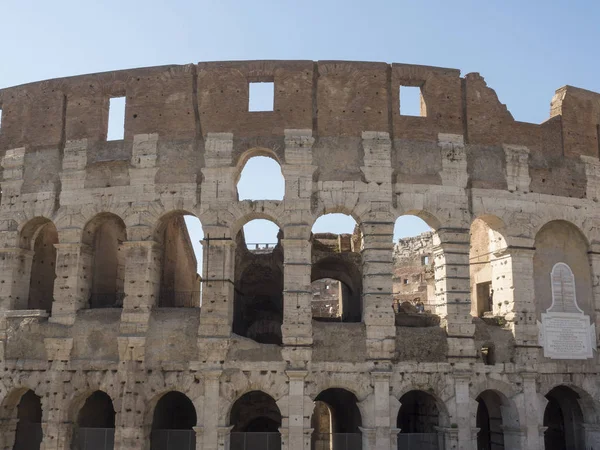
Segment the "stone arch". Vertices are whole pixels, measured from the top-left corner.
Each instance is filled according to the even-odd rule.
[[[281,222],[280,218],[275,215],[268,212],[257,211],[253,211],[243,214],[239,215],[235,217],[233,222],[231,225],[231,236],[235,238],[246,224],[254,220],[260,219],[265,220],[272,222],[279,227],[280,230],[283,230],[283,225]]]
[[[545,407],[543,415],[543,426],[547,427],[544,435],[545,449],[550,450],[560,450],[566,448],[577,450],[583,450],[587,448],[585,425],[590,424],[598,425],[598,411],[596,403],[583,389],[570,385],[560,384],[553,387],[546,393],[545,397],[548,401]]]
[[[16,450],[35,450],[39,449],[43,434],[42,427],[42,414],[41,397],[36,394],[34,390],[24,386],[10,390],[0,404],[0,448],[10,448]]]
[[[506,270],[507,255],[506,226],[500,217],[489,214],[477,216],[472,222],[470,228],[470,243],[469,262],[472,305],[471,314],[480,318],[487,313],[497,315],[509,312],[500,308],[508,306],[512,303],[510,284],[503,274]],[[505,304],[504,299],[510,303]]]
[[[126,227],[124,221],[118,216],[112,213],[100,213],[89,220],[83,229],[82,242],[90,247],[92,262],[87,274],[91,282],[91,293],[89,301],[91,308],[122,307],[124,295],[125,255],[122,245],[127,239]]]
[[[252,390],[238,397],[232,404],[228,416],[228,423],[232,428],[230,439],[230,450],[242,450],[249,447],[276,449],[281,448],[281,437],[279,430],[282,425],[282,415],[279,406],[273,397],[260,390]]]
[[[150,440],[151,444],[151,450],[159,450],[167,448],[167,443],[171,446],[174,445],[182,449],[191,450],[196,448],[196,435],[194,429],[198,423],[196,408],[194,404],[190,398],[182,392],[176,390],[172,390],[161,394],[153,405]]]
[[[535,251],[533,260],[534,290],[538,317],[542,312],[546,312],[552,305],[552,271],[557,263],[563,263],[569,266],[575,279],[575,294],[578,306],[584,313],[592,317],[594,316],[591,269],[588,257],[589,244],[584,234],[573,223],[560,220],[549,221],[536,233],[534,245]]]
[[[282,344],[283,304],[284,275],[283,264],[283,249],[280,243],[282,232],[280,227],[275,247],[264,249],[260,247],[253,249],[247,249],[244,240],[244,234],[242,228],[236,235],[236,244],[234,275],[234,284],[235,288],[234,297],[233,332],[265,344]]]
[[[362,445],[361,427],[363,426],[363,415],[356,396],[352,391],[337,387],[330,387],[319,392],[314,401],[314,406],[311,416],[311,425],[314,425],[311,440],[313,450],[320,448],[331,448],[335,450],[346,448],[349,443],[352,448],[360,449]],[[325,428],[328,432],[324,433]]]
[[[518,409],[513,401],[506,396],[503,392],[495,389],[487,389],[479,393],[476,398],[477,406],[475,425],[479,430],[477,438],[478,448],[485,450],[490,450],[498,448],[514,449],[517,450],[521,448],[521,443],[516,434],[510,432],[521,428],[521,423]]]
[[[158,307],[200,307],[200,282],[201,278],[198,274],[198,263],[185,219],[185,216],[197,217],[196,215],[185,210],[174,210],[162,215],[154,227],[154,240],[160,248],[160,288],[158,302]]]
[[[234,181],[238,198],[245,197],[243,200],[249,200],[253,201],[260,200],[273,200],[282,201],[285,195],[285,178],[283,175],[283,170],[281,164],[276,155],[273,151],[263,148],[253,148],[241,154],[236,167]],[[255,195],[250,196],[241,194],[240,189],[246,183],[258,182],[261,180],[255,177],[258,175],[248,173],[249,165],[253,160],[259,163],[261,158],[268,158],[275,162],[279,168],[278,173],[275,167],[263,167],[263,172],[269,179],[269,183],[277,181],[276,185],[270,186],[263,186],[264,180],[262,179],[261,188],[267,188],[259,192]],[[276,191],[281,187],[282,189],[281,195]]]
[[[43,217],[33,217],[21,227],[19,239],[21,248],[32,251],[30,265],[23,270],[28,278],[28,285],[26,309],[38,309],[50,312],[52,307],[54,287],[56,276],[56,260],[57,252],[55,246],[60,241],[55,224],[50,219]]]
[[[104,448],[109,449],[114,448],[114,440],[116,420],[116,411],[111,397],[105,391],[99,390],[78,395],[72,405],[71,410],[74,414],[74,421],[73,440],[81,448],[85,448],[87,442],[104,442]]]
[[[447,405],[432,389],[425,391],[417,388],[406,386],[397,396],[400,405],[396,421],[397,428],[400,428],[402,433],[402,429],[401,422],[405,421],[412,427],[410,432],[405,426],[405,433],[426,433],[435,432],[433,426],[449,426],[450,421],[450,417]],[[422,406],[431,409],[427,417],[431,419],[426,423],[419,424],[410,422],[411,417],[415,415],[416,408],[420,408]],[[428,426],[424,428],[419,428],[420,424]]]

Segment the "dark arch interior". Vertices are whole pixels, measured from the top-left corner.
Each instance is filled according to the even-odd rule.
[[[410,391],[401,397],[400,401],[401,405],[397,419],[397,427],[401,430],[400,433],[436,433],[436,428],[439,424],[439,410],[435,398],[431,395],[421,391]]]
[[[329,279],[339,281],[341,290],[341,320],[344,322],[360,322],[362,319],[362,302],[361,298],[362,290],[362,277],[358,265],[359,254],[350,252],[328,256],[320,259],[312,263],[311,276],[311,283],[323,279]],[[319,320],[318,316],[313,318]]]
[[[174,391],[168,393],[161,397],[156,406],[154,412],[152,426],[153,430],[161,429],[162,430],[191,430],[197,423],[197,417],[195,408],[191,400],[185,395],[179,392]]]
[[[56,276],[55,268],[56,258],[56,249],[54,245],[58,243],[58,234],[56,228],[50,221],[39,227],[33,245],[34,252],[31,269],[28,305],[28,309],[40,309],[50,312],[52,307],[54,284]]]
[[[111,398],[104,392],[99,391],[94,391],[86,400],[78,415],[77,424],[80,428],[115,428],[115,412]]]
[[[502,400],[498,394],[489,390],[482,393],[477,399],[478,405],[476,419],[476,425],[479,429],[477,437],[477,445],[478,450],[500,450],[504,449],[504,439],[502,413],[501,407],[502,405]]]
[[[13,450],[39,450],[43,435],[41,423],[42,419],[41,399],[33,391],[29,390],[21,397],[17,410],[17,419],[18,419],[15,436],[15,442]]]
[[[252,391],[239,398],[233,405],[230,415],[230,424],[233,425],[232,432],[259,433],[278,433],[281,426],[281,413],[275,401],[272,397],[261,391]]]
[[[323,402],[329,407],[329,411],[331,415],[331,433],[360,433],[359,427],[363,425],[360,412],[357,405],[357,397],[351,392],[341,388],[331,388],[321,392],[315,399],[315,402]]]
[[[544,436],[545,450],[584,450],[585,444],[583,425],[583,413],[579,401],[579,395],[571,389],[565,386],[560,386],[551,390],[546,396],[548,403],[544,412],[544,418],[543,425],[547,428]]]
[[[273,248],[267,250],[263,249],[246,249],[243,233],[242,229],[237,238],[237,244],[235,268],[235,286],[233,328],[234,333],[254,340],[260,343],[281,345],[282,341],[281,326],[283,322],[283,250],[279,243]],[[282,239],[281,230],[277,239]]]

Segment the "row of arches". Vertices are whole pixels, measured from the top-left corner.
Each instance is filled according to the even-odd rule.
[[[328,388],[316,396],[310,422],[312,430],[311,450],[360,450],[362,446],[362,418],[356,395],[342,388]],[[257,448],[268,448],[275,450],[281,446],[280,429],[282,425],[282,415],[275,399],[262,391],[250,391],[238,398],[232,405],[229,416],[231,431],[230,450],[251,450]],[[445,405],[429,392],[414,390],[406,393],[399,399],[400,405],[395,425],[398,430],[398,449],[420,448],[426,450],[442,449],[444,444],[443,429],[452,428]],[[171,391],[160,397],[153,410],[149,437],[151,450],[195,450],[197,417],[194,404],[184,393]],[[545,450],[581,450],[585,449],[584,417],[582,401],[576,391],[565,385],[554,387],[546,396],[547,402],[543,418]],[[81,400],[75,414],[71,448],[85,450],[110,450],[114,448],[116,414],[112,400],[105,392],[98,390]],[[519,420],[511,402],[498,391],[485,390],[477,398],[476,426],[478,450],[517,449],[521,445],[508,430],[519,428]],[[30,389],[21,395],[17,408],[13,450],[39,450],[43,438],[41,398]]]

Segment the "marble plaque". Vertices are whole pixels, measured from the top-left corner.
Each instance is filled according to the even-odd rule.
[[[590,324],[589,316],[583,314],[573,313],[543,313],[540,328],[540,344],[543,348],[545,357],[553,359],[584,359],[593,358],[593,350],[595,347],[595,326]]]

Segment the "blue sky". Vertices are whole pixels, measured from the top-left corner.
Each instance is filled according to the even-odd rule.
[[[591,0],[567,1],[515,0],[493,1],[447,0],[415,1],[351,0],[255,1],[119,0],[86,1],[76,0],[0,0],[0,18],[2,22],[0,88],[50,78],[136,67],[218,60],[261,59],[342,59],[411,63],[459,68],[463,74],[479,71],[517,120],[539,123],[548,118],[550,101],[556,88],[569,84],[600,92],[600,60],[597,46],[600,41],[600,2]],[[264,227],[259,227],[254,241],[267,242]],[[423,229],[411,223],[403,234],[415,234]],[[334,221],[340,229],[342,222]]]

